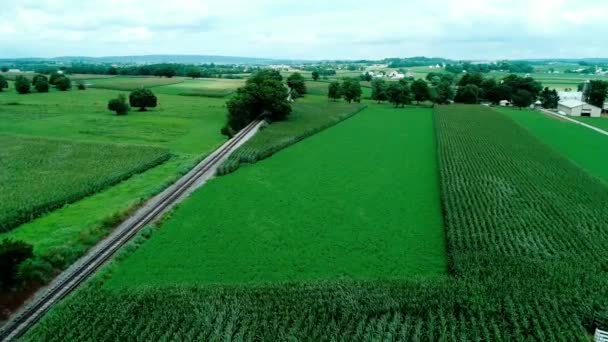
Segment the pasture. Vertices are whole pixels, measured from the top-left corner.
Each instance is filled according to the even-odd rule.
[[[56,183],[48,182],[30,183],[23,181],[10,191],[25,196],[35,190],[30,187],[44,186],[38,190],[55,194],[59,199],[72,193],[87,197],[74,202],[76,197],[69,197],[71,203],[17,227],[10,232],[0,234],[0,238],[10,237],[31,243],[37,256],[51,260],[53,265],[61,269],[73,261],[112,229],[122,218],[145,200],[162,190],[206,154],[224,141],[219,131],[225,120],[224,101],[217,99],[186,97],[158,94],[159,106],[146,112],[132,112],[125,116],[117,116],[106,109],[108,99],[117,97],[118,91],[95,89],[62,92],[53,90],[48,93],[16,94],[13,87],[0,94],[0,134],[13,142],[25,142],[10,147],[15,151],[22,151],[30,146],[24,143],[33,140],[48,141],[48,154],[40,148],[37,153],[23,153],[15,166],[40,165],[49,167],[44,176],[55,177]],[[169,161],[134,176],[135,171],[141,172],[147,158],[154,161],[160,150],[164,159],[170,154]],[[63,141],[65,146],[53,149],[54,141]],[[110,187],[101,185],[116,184]],[[35,196],[27,200],[34,201]]]
[[[177,83],[163,86],[159,86],[154,89],[155,92],[163,94],[189,96],[193,96],[216,97],[221,98],[229,95],[236,91],[236,89],[244,85],[246,80],[242,79],[216,79],[211,78],[207,79],[188,79],[181,83]]]
[[[436,168],[432,115],[430,109],[409,109],[405,112],[383,106],[365,110],[354,117],[297,144],[252,167],[245,167],[234,173],[214,180],[196,192],[176,210],[151,239],[121,263],[108,283],[107,287],[189,284],[260,284],[273,282],[351,279],[372,280],[406,279],[412,277],[444,275],[446,265]],[[404,128],[387,135],[383,127],[387,124]]]
[[[93,88],[126,91],[130,91],[142,88],[150,88],[173,84],[177,84],[183,82],[185,78],[181,77],[174,77],[170,78],[149,76],[145,77],[146,76],[116,76],[118,77],[104,78],[90,78],[85,80],[85,84],[89,87]]]

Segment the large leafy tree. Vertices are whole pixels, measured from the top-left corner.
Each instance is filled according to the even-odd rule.
[[[360,102],[362,94],[361,86],[358,79],[352,78],[345,78],[342,83],[341,88],[341,92],[344,99],[349,103],[356,102]]]
[[[435,87],[435,102],[441,104],[447,104],[454,100],[454,91],[450,82],[444,81],[440,83]]]
[[[553,108],[557,108],[559,100],[559,96],[557,91],[555,89],[551,90],[547,87],[545,87],[543,91],[542,91],[540,95],[540,99],[544,108],[552,109]]]
[[[299,96],[303,96],[306,92],[306,86],[304,77],[299,73],[296,72],[291,75],[287,78],[287,83],[288,87],[292,90]]]
[[[608,82],[599,80],[590,81],[584,93],[584,97],[588,103],[598,107],[603,108],[608,92]]]
[[[421,79],[418,79],[411,83],[411,91],[416,102],[419,103],[422,101],[425,101],[430,99],[430,90],[428,85],[427,82]]]
[[[41,75],[36,75],[34,78],[33,84],[37,91],[42,93],[44,92],[48,92],[49,90],[49,84],[48,80],[45,76]]]
[[[532,77],[521,77],[513,74],[507,76],[503,78],[501,86],[503,87],[505,94],[507,100],[513,100],[513,97],[518,90],[524,90],[528,92],[535,98],[539,95],[543,88],[540,82],[535,81]]]
[[[385,80],[377,78],[371,82],[372,92],[370,97],[374,100],[379,102],[380,103],[388,100],[388,96],[387,92],[388,86]]]
[[[139,111],[142,112],[147,110],[147,108],[155,108],[157,105],[157,98],[154,94],[150,89],[142,88],[143,89],[138,89],[131,92],[129,96],[129,102],[132,107],[139,108]]]
[[[478,87],[479,88],[481,87],[484,80],[483,75],[480,73],[468,73],[464,75],[463,75],[461,79],[459,80],[458,85],[462,87],[469,85],[474,85]]]
[[[57,78],[55,82],[55,86],[58,90],[62,91],[66,91],[70,89],[71,89],[71,81],[68,77],[64,76],[60,76],[62,77]]]
[[[50,84],[54,86],[57,84],[57,80],[64,76],[63,75],[56,72],[50,74],[49,81]]]
[[[269,70],[264,70],[256,73],[249,78],[244,87],[239,88],[234,96],[227,102],[228,114],[226,127],[222,128],[222,133],[228,135],[243,128],[252,121],[259,117],[264,117],[273,121],[279,121],[284,119],[290,114],[292,109],[288,99],[289,94],[287,88],[283,85],[281,76],[277,71]]]
[[[479,102],[480,88],[473,84],[470,84],[462,87],[459,87],[454,100],[459,103],[471,104],[475,104]]]
[[[187,76],[192,78],[194,79],[196,78],[200,78],[202,77],[202,73],[200,69],[198,68],[193,68],[189,70],[188,69]]]
[[[20,75],[15,78],[15,87],[16,91],[20,94],[25,94],[30,93],[31,87],[31,83],[29,79],[24,76]]]
[[[319,80],[320,75],[318,71],[315,70],[314,72],[313,70],[311,75],[313,80],[315,81]]]
[[[520,89],[515,92],[512,97],[512,101],[513,105],[521,109],[521,108],[528,107],[534,102],[535,98],[535,97],[532,93],[527,90],[521,89]]]
[[[335,101],[341,98],[341,86],[339,82],[338,81],[334,81],[329,84],[328,89],[328,98],[331,100]]]
[[[405,80],[401,80],[398,82],[394,82],[390,83],[387,90],[388,100],[396,107],[402,107],[407,104],[411,103],[412,97],[411,91],[409,86]]]

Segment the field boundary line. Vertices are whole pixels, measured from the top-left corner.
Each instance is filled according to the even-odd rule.
[[[264,121],[257,120],[252,122],[223,144],[194,167],[187,173],[159,194],[148,201],[113,230],[107,237],[100,241],[84,255],[59,275],[47,286],[41,289],[16,312],[12,316],[0,329],[0,341],[11,341],[17,339],[38,321],[51,307],[73,291],[109,260],[144,227],[156,221],[173,208],[190,194],[215,176],[218,167],[239,147],[256,134]]]
[[[555,116],[574,123],[578,124],[595,131],[601,134],[608,136],[608,132],[599,128],[593,126],[579,121],[568,117],[565,115],[561,115],[549,110],[544,109],[540,109],[541,112]]]

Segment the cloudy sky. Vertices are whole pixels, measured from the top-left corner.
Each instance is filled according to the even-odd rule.
[[[95,56],[149,54],[196,54],[307,59],[350,59],[416,56],[436,56],[461,59],[541,58],[548,57],[608,57],[608,0],[380,0],[370,1],[348,0],[62,0],[1,0],[0,23],[0,58],[14,57]]]

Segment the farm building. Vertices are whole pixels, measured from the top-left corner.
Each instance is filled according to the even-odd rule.
[[[506,100],[501,100],[499,103],[500,106],[511,106],[511,105],[510,101]]]
[[[571,116],[581,116],[600,117],[601,115],[602,109],[584,102],[576,100],[568,100],[564,101],[560,101],[558,104],[558,111],[563,114]]]
[[[559,99],[562,101],[575,100],[579,101],[583,101],[583,92],[565,91],[561,91],[563,92],[558,92]]]

